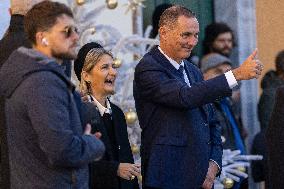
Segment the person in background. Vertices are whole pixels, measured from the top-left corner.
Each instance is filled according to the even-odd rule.
[[[104,150],[104,144],[98,139],[98,135],[90,133],[91,129],[90,125],[82,125],[77,105],[81,102],[80,96],[76,94],[75,87],[70,80],[65,74],[61,65],[64,59],[71,60],[77,57],[75,50],[79,38],[73,17],[72,11],[65,5],[61,3],[49,1],[44,1],[33,6],[27,13],[24,20],[24,28],[27,35],[32,44],[32,49],[21,47],[14,51],[0,69],[0,95],[4,97],[5,112],[4,117],[7,130],[7,140],[8,146],[11,184],[11,188],[28,188],[63,189],[75,188],[87,189],[89,176],[88,167],[89,163],[103,156]]]
[[[251,152],[253,154],[259,154],[264,156],[264,159],[261,161],[252,161],[252,175],[255,182],[267,182],[267,174],[268,170],[267,165],[267,154],[265,144],[265,132],[269,125],[269,123],[275,102],[275,96],[276,92],[279,87],[284,86],[284,49],[276,54],[275,62],[275,66],[276,70],[271,70],[266,73],[263,78],[261,82],[262,93],[259,100],[258,107],[258,116],[260,123],[260,132],[256,134],[255,138],[254,138],[252,147]]]
[[[277,88],[281,87],[284,83],[284,50],[281,51],[277,53],[275,60],[275,66],[276,70],[269,70],[264,76],[261,82],[262,93],[259,100],[258,107],[258,115],[260,123],[261,129],[264,130],[268,127],[271,115],[275,101],[275,95]]]
[[[139,187],[137,178],[140,174],[140,165],[134,163],[128,138],[127,126],[124,114],[119,107],[110,102],[109,97],[110,95],[114,94],[115,82],[117,75],[117,71],[113,61],[113,57],[111,53],[103,48],[98,44],[94,42],[90,43],[86,44],[79,50],[78,57],[75,61],[75,72],[80,82],[80,91],[83,96],[88,96],[89,102],[84,104],[86,104],[83,117],[90,117],[89,119],[92,124],[92,132],[99,132],[103,135],[101,138],[106,147],[106,153],[100,161],[95,161],[90,164],[90,189],[138,189]],[[96,121],[99,116],[99,122]]]
[[[284,150],[283,146],[284,142],[284,132],[283,128],[284,122],[284,87],[282,86],[276,90],[274,107],[271,115],[269,125],[265,133],[265,143],[267,155],[267,165],[268,169],[267,178],[265,181],[266,188],[273,189],[278,189],[284,187],[284,165],[283,160],[284,154]]]
[[[223,23],[212,23],[205,28],[205,37],[203,43],[203,54],[205,55],[211,53],[217,53],[227,57],[229,57],[231,53],[233,48],[236,45],[233,31],[232,30],[227,24]]]
[[[255,59],[257,52],[256,50],[246,59],[242,65],[238,67],[210,80],[204,81],[202,75],[197,67],[185,60],[189,55],[198,42],[199,26],[198,20],[193,12],[186,8],[181,6],[175,5],[165,10],[160,17],[159,26],[160,46],[154,48],[143,57],[137,65],[135,69],[133,85],[133,91],[140,127],[142,128],[141,139],[142,184],[144,189],[162,188],[165,189],[177,188],[182,189],[196,189],[198,188],[211,189],[213,185],[215,177],[220,173],[222,164],[222,153],[221,130],[213,111],[211,103],[218,99],[232,95],[232,88],[236,86],[240,80],[246,80],[254,78],[258,78],[262,71],[262,66],[259,60]]]
[[[246,149],[244,141],[244,136],[241,135],[242,123],[237,119],[233,110],[232,104],[233,104],[231,97],[227,97],[218,101],[212,102],[215,109],[216,116],[220,123],[222,130],[221,135],[222,133],[222,138],[223,148],[226,149],[236,150],[240,150],[242,155],[246,154]],[[201,71],[203,72],[204,80],[208,80],[216,77],[227,72],[232,69],[232,64],[229,58],[217,53],[208,53],[201,61]],[[233,188],[234,189],[240,189],[248,188],[248,184],[247,179],[241,179],[241,182],[235,182]]]
[[[205,36],[203,42],[203,52],[204,56],[205,56],[210,53],[217,53],[228,58],[231,56],[233,48],[237,45],[236,44],[234,33],[232,29],[225,23],[219,22],[212,22],[214,23],[208,25],[205,29]],[[242,123],[241,112],[241,96],[240,89],[241,83],[238,83],[240,84],[236,87],[234,89],[231,97],[232,101],[232,108],[234,112],[235,116],[238,121],[238,122]],[[246,128],[242,126],[241,134],[246,138],[248,134]],[[232,66],[238,65],[240,64],[235,64]],[[230,62],[234,63],[233,61]]]
[[[9,12],[11,16],[10,23],[9,27],[6,34],[4,36],[0,41],[0,68],[3,64],[8,58],[12,52],[18,48],[18,47],[23,46],[30,48],[32,47],[30,42],[27,38],[27,37],[24,31],[24,16],[31,7],[37,3],[38,3],[44,0],[11,0],[10,3],[10,7]]]
[[[158,35],[159,21],[160,17],[164,11],[168,8],[172,6],[172,4],[164,3],[159,5],[155,8],[155,9],[152,15],[152,29],[149,37],[152,38],[156,38]]]

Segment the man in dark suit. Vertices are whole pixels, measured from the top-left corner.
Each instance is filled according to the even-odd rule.
[[[143,188],[183,189],[212,188],[215,177],[221,170],[222,162],[222,148],[220,131],[220,127],[214,115],[214,111],[210,103],[227,96],[231,96],[232,88],[237,85],[237,81],[256,78],[261,74],[262,67],[259,61],[255,60],[256,52],[249,56],[239,68],[229,71],[222,75],[207,81],[203,81],[202,74],[195,66],[184,60],[190,55],[191,51],[198,42],[199,25],[195,15],[191,11],[184,7],[180,6],[174,6],[167,9],[160,18],[159,24],[160,46],[153,49],[143,57],[135,69],[134,86],[134,95],[138,116],[142,130],[142,142],[141,146],[142,164]]]

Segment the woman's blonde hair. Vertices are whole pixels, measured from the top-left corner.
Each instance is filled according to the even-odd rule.
[[[87,54],[84,63],[81,73],[80,89],[81,94],[84,96],[92,93],[91,88],[91,83],[84,80],[82,75],[83,71],[89,73],[100,60],[103,55],[108,55],[113,58],[113,57],[112,53],[108,51],[103,48],[92,48]]]

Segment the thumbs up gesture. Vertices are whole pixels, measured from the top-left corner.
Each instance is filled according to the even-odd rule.
[[[249,80],[254,78],[258,79],[261,74],[263,69],[263,65],[262,64],[257,58],[257,49],[255,49],[253,53],[237,68],[233,70],[232,71],[237,81],[244,80]]]

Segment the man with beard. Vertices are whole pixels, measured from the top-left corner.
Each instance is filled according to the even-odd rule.
[[[232,49],[235,45],[234,36],[232,29],[227,25],[224,23],[213,23],[209,25],[208,25],[205,30],[205,37],[203,43],[204,56],[205,55],[211,53],[217,53],[227,57],[229,57],[231,53]]]
[[[262,70],[262,66],[259,61],[255,59],[257,51],[254,51],[244,62],[241,66],[217,77],[203,82],[201,73],[196,67],[185,60],[189,55],[198,42],[199,24],[195,14],[186,8],[181,6],[172,6],[164,11],[160,17],[159,26],[160,45],[154,48],[141,59],[135,69],[133,88],[135,103],[140,125],[142,129],[141,138],[141,156],[143,183],[143,189],[195,189],[199,188],[210,189],[212,188],[215,177],[220,171],[222,164],[222,149],[220,127],[214,115],[211,103],[218,99],[231,95],[232,89],[237,83],[237,81],[258,78]]]
[[[91,129],[90,124],[83,130],[77,106],[80,102],[80,98],[75,92],[75,88],[68,77],[65,74],[61,65],[64,59],[72,59],[76,58],[75,46],[78,40],[78,36],[71,10],[63,4],[56,2],[44,1],[34,6],[26,15],[24,22],[24,27],[28,37],[32,44],[32,50],[22,47],[14,51],[2,67],[0,71],[0,78],[1,82],[0,91],[0,95],[5,97],[5,122],[7,130],[7,137],[9,153],[11,184],[11,188],[44,188],[48,189],[81,188],[88,188],[88,164],[103,155],[104,149],[103,143],[90,133]]]

